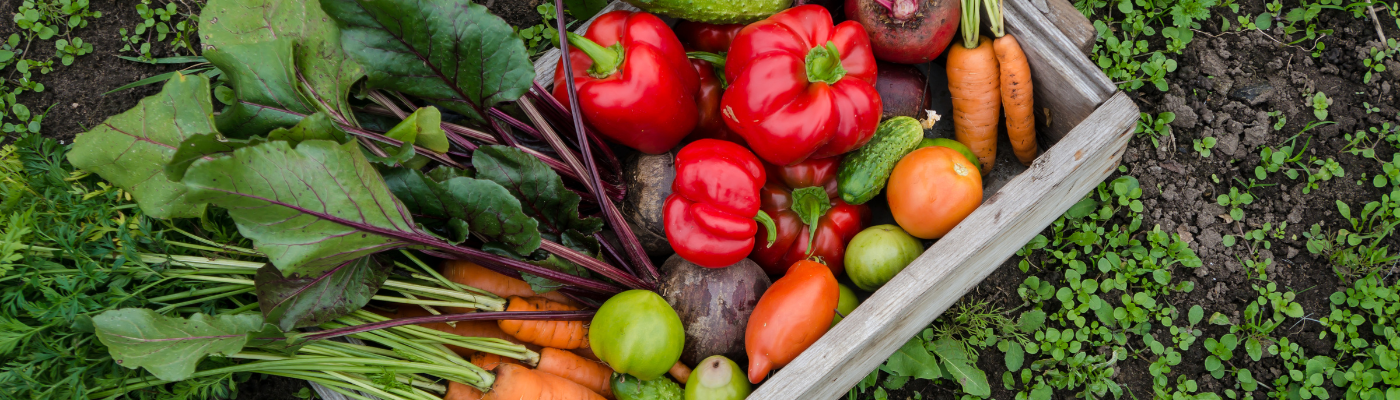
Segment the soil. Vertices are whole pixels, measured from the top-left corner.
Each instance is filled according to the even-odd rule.
[[[77,30],[73,35],[93,44],[94,52],[77,58],[73,65],[65,66],[55,62],[56,68],[50,74],[34,78],[45,85],[45,92],[21,94],[17,101],[28,106],[37,114],[48,108],[41,133],[68,143],[76,134],[86,131],[109,117],[130,109],[142,98],[159,92],[160,84],[154,84],[105,95],[103,93],[141,79],[179,69],[179,65],[155,65],[121,60],[117,56],[137,56],[133,51],[122,52],[123,42],[119,33],[120,29],[132,30],[142,19],[137,13],[132,2],[110,1],[92,1],[90,10],[102,12],[103,16],[89,22],[88,27]],[[8,15],[19,6],[20,0],[1,0],[0,7],[6,14],[6,21],[0,24],[0,37],[7,37],[18,30]],[[153,44],[151,51],[154,57],[176,56],[169,47]],[[33,48],[32,53],[45,58],[54,52],[50,45]]]
[[[1325,258],[1308,254],[1302,233],[1317,223],[1330,230],[1345,222],[1336,211],[1336,200],[1355,206],[1378,200],[1391,189],[1374,188],[1369,179],[1382,171],[1376,161],[1345,153],[1343,135],[1396,121],[1400,75],[1395,61],[1365,84],[1361,59],[1380,43],[1370,19],[1355,19],[1348,14],[1324,12],[1318,26],[1336,30],[1321,40],[1327,50],[1314,59],[1309,48],[1281,44],[1282,30],[1220,33],[1218,18],[1204,26],[1177,61],[1181,67],[1166,76],[1170,88],[1164,94],[1149,85],[1132,94],[1143,113],[1173,112],[1177,117],[1171,125],[1174,137],[1163,137],[1160,149],[1146,138],[1133,140],[1121,161],[1141,183],[1145,208],[1143,227],[1160,225],[1164,231],[1180,233],[1205,263],[1201,268],[1175,272],[1196,284],[1194,292],[1172,295],[1166,301],[1182,310],[1200,304],[1208,315],[1219,311],[1238,323],[1242,310],[1258,295],[1238,260],[1250,257],[1242,244],[1227,248],[1222,243],[1222,236],[1287,222],[1284,239],[1271,239],[1273,248],[1260,250],[1260,258],[1275,259],[1267,274],[1281,289],[1295,291],[1308,319],[1320,318],[1329,312],[1329,294],[1350,287],[1337,276]],[[1300,137],[1312,139],[1306,156],[1336,159],[1347,172],[1304,195],[1307,179],[1291,180],[1277,172],[1251,190],[1256,200],[1244,208],[1246,222],[1229,223],[1227,208],[1217,205],[1215,196],[1253,180],[1261,146],[1277,147],[1315,119],[1310,96],[1319,90],[1332,99],[1328,119],[1337,123],[1314,128]],[[1017,268],[1018,257],[1013,257],[968,294],[1008,309],[1022,304],[1015,290],[1028,276]],[[1300,344],[1307,355],[1335,355],[1331,339],[1318,340],[1322,325],[1305,319],[1289,319],[1274,334]],[[1199,343],[1183,354],[1183,360],[1170,374],[1197,378],[1201,392],[1222,393],[1234,383],[1214,380],[1202,367],[1207,354]],[[1115,380],[1136,398],[1153,398],[1148,359],[1118,363]],[[993,348],[982,350],[978,365],[987,375],[993,389],[991,399],[1011,399],[1017,394],[1001,385],[1004,354]],[[957,399],[956,384],[913,380],[904,389],[890,392],[889,399],[911,399],[917,391],[925,399]],[[1234,365],[1252,370],[1260,383],[1271,383],[1282,371],[1277,358],[1265,358],[1258,363],[1236,357]],[[1219,141],[1210,158],[1203,158],[1192,149],[1193,139],[1214,137]],[[1262,1],[1242,1],[1241,15],[1256,15],[1263,11]],[[1288,121],[1282,130],[1274,131],[1271,111],[1281,111]],[[1229,333],[1227,327],[1209,326],[1200,340]],[[1393,150],[1378,145],[1376,158],[1390,160]],[[1062,283],[1059,273],[1041,273],[1039,277]],[[1153,333],[1160,340],[1170,337],[1160,326]],[[1386,38],[1400,35],[1393,26],[1385,30]],[[1057,392],[1055,398],[1072,398],[1075,393]],[[1363,102],[1381,109],[1367,114]],[[1393,236],[1386,244],[1394,248],[1399,242]],[[1332,390],[1333,399],[1342,393]]]
[[[1330,228],[1342,223],[1334,204],[1339,200],[1355,206],[1378,199],[1390,190],[1373,188],[1369,178],[1381,172],[1375,161],[1343,153],[1343,135],[1395,120],[1400,89],[1400,63],[1387,61],[1387,71],[1364,84],[1361,59],[1379,42],[1372,22],[1335,11],[1324,11],[1318,25],[1336,31],[1320,40],[1328,49],[1314,59],[1307,43],[1284,45],[1281,30],[1220,33],[1218,16],[1206,23],[1178,60],[1180,68],[1166,77],[1171,86],[1165,94],[1148,85],[1132,95],[1144,113],[1175,112],[1172,137],[1163,137],[1160,149],[1144,138],[1132,142],[1122,161],[1144,189],[1144,227],[1160,225],[1164,231],[1180,233],[1204,261],[1204,267],[1176,273],[1196,283],[1194,292],[1172,296],[1167,302],[1183,309],[1199,303],[1209,313],[1219,311],[1237,321],[1240,312],[1256,295],[1236,258],[1248,256],[1241,246],[1223,247],[1221,236],[1257,228],[1265,222],[1288,223],[1284,239],[1272,239],[1273,246],[1260,255],[1276,261],[1266,272],[1280,287],[1299,292],[1298,300],[1312,319],[1328,312],[1327,296],[1344,286],[1325,260],[1309,254],[1300,235],[1316,222]],[[107,95],[101,93],[142,78],[173,70],[179,66],[141,64],[116,58],[122,46],[117,29],[134,27],[140,20],[129,2],[93,1],[91,7],[105,15],[77,34],[93,44],[96,51],[39,79],[48,90],[22,96],[19,100],[37,110],[52,106],[42,128],[45,135],[67,141],[106,118],[131,108],[143,97],[159,92],[156,84]],[[1314,120],[1309,96],[1318,90],[1333,99],[1328,119],[1336,122],[1303,134],[1312,138],[1307,155],[1338,160],[1347,173],[1304,195],[1306,183],[1275,173],[1251,190],[1257,200],[1245,208],[1247,222],[1229,223],[1222,217],[1228,210],[1215,204],[1215,196],[1252,179],[1261,146],[1277,146]],[[1014,289],[1026,278],[1011,259],[971,292],[1007,309],[1021,304]],[[254,378],[240,387],[240,399],[290,399],[305,383],[283,378]],[[1276,333],[1304,346],[1307,354],[1333,354],[1331,342],[1317,339],[1320,325],[1306,320],[1288,321]],[[540,23],[535,7],[546,0],[486,0],[491,10],[518,27]],[[1115,379],[1137,398],[1153,397],[1146,361],[1119,362]],[[1195,345],[1172,373],[1198,378],[1202,391],[1223,392],[1226,386],[1209,377],[1202,368],[1203,346]],[[893,399],[956,397],[952,384],[916,380],[889,395]],[[1016,395],[1000,385],[1004,356],[993,348],[982,351],[978,365],[992,382],[992,398],[1009,399]],[[1277,366],[1236,359],[1255,372],[1260,382],[1270,382],[1281,372]],[[1211,158],[1203,158],[1191,149],[1192,139],[1215,137],[1219,141]],[[1256,15],[1263,10],[1263,0],[1241,0],[1241,15]],[[1270,111],[1281,111],[1289,121],[1282,130],[1274,131]],[[13,22],[0,23],[0,38],[15,31]],[[1223,335],[1224,327],[1205,327],[1205,337]],[[19,0],[0,0],[0,10],[14,10]],[[165,46],[155,46],[156,57],[175,55]],[[1389,160],[1392,152],[1383,144],[1377,158]],[[1391,26],[1384,32],[1387,37],[1400,37],[1400,31]],[[1058,273],[1040,273],[1041,278],[1059,282]],[[1366,113],[1362,102],[1381,108],[1379,112]],[[1071,398],[1073,393],[1057,393],[1057,398]]]

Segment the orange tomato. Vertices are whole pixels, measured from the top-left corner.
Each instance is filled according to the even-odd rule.
[[[775,281],[759,300],[747,322],[745,340],[745,346],[749,361],[748,379],[752,383],[758,383],[766,377],[772,368],[785,366],[825,334],[832,324],[839,297],[839,286],[830,268],[818,262],[803,260],[793,264],[782,277]]]
[[[886,192],[890,209],[897,223],[911,235],[925,239],[941,238],[977,208],[982,202],[982,180],[977,168],[957,151],[946,147],[935,146],[922,148],[908,154],[897,163],[888,181]]]

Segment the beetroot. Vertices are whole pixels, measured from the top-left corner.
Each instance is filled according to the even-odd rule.
[[[845,13],[848,19],[860,23],[869,33],[875,58],[886,61],[907,64],[924,63],[936,58],[947,48],[958,29],[960,18],[960,3],[956,0],[845,0]]]
[[[881,119],[886,119],[898,116],[905,116],[920,119],[927,117],[924,110],[930,108],[930,99],[927,93],[927,80],[923,72],[915,66],[882,62],[878,62],[877,67],[878,73],[876,85],[876,89],[879,94],[883,105]]]

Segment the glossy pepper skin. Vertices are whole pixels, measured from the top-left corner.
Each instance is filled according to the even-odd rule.
[[[727,267],[745,258],[754,246],[757,224],[754,218],[759,212],[760,190],[766,179],[766,174],[760,161],[750,151],[735,143],[712,139],[702,139],[686,145],[677,153],[675,163],[676,172],[671,194],[663,205],[663,217],[666,236],[677,254],[688,261],[710,268]]]
[[[648,154],[662,154],[675,147],[697,124],[698,114],[695,98],[699,85],[699,79],[678,39],[669,27],[658,17],[644,12],[614,11],[598,17],[583,36],[570,36],[569,55],[584,120],[597,131],[612,140]],[[569,103],[565,72],[561,60],[555,74],[554,96],[567,107]]]
[[[696,70],[699,80],[699,90],[696,97],[698,112],[698,125],[686,139],[691,141],[707,138],[729,141],[745,145],[744,139],[727,127],[720,110],[721,99],[727,85],[723,73],[723,62],[717,65],[703,59],[692,57],[690,63]],[[739,24],[720,25],[688,21],[682,21],[673,28],[687,52],[704,52],[718,55],[722,58],[727,51],[733,39],[745,25]]]
[[[789,9],[747,26],[735,38],[726,57],[725,74],[730,85],[721,102],[722,113],[729,128],[743,137],[759,157],[772,164],[789,165],[808,159],[836,156],[860,147],[870,140],[878,124],[882,108],[880,97],[874,86],[878,72],[867,33],[859,23],[847,21],[833,27],[830,13],[819,5],[805,5]]]
[[[804,260],[791,265],[788,274],[775,281],[759,300],[746,325],[745,348],[749,359],[748,378],[751,383],[760,383],[773,368],[785,366],[814,343],[831,328],[839,297],[839,287],[835,277],[826,266],[816,262]]]
[[[674,30],[677,36],[687,51],[701,51],[713,53],[722,53],[727,52],[733,40],[745,26],[744,24],[712,24],[685,20],[676,24]]]
[[[768,181],[761,191],[761,209],[772,218],[776,226],[776,239],[772,246],[765,246],[768,240],[767,231],[757,233],[757,244],[749,257],[762,267],[769,275],[783,275],[788,267],[803,259],[818,257],[828,266],[834,275],[839,276],[844,273],[844,255],[846,246],[868,223],[872,214],[867,205],[851,205],[842,201],[837,193],[837,176],[842,156],[820,159],[811,159],[786,167],[768,165]],[[793,190],[806,187],[819,187],[827,194],[831,208],[818,220],[815,241],[809,241],[811,231],[794,208]],[[809,242],[814,250],[808,253]]]

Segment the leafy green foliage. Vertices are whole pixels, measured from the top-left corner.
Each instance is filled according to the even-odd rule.
[[[363,2],[351,0],[322,0],[322,7],[342,30],[342,39],[352,45],[345,48],[355,60],[366,67],[369,87],[395,90],[431,101],[441,107],[483,121],[486,110],[500,102],[516,100],[528,90],[534,78],[534,71],[522,42],[510,26],[479,4],[439,3],[419,3],[402,0]]]
[[[1193,140],[1193,149],[1203,158],[1210,158],[1212,149],[1217,145],[1217,139],[1213,137],[1205,137],[1203,138]]]
[[[1139,121],[1135,129],[1135,134],[1137,138],[1147,137],[1151,139],[1154,147],[1161,147],[1160,140],[1163,136],[1171,136],[1172,132],[1169,124],[1175,120],[1175,114],[1171,112],[1163,112],[1154,117],[1148,113],[1141,113]]]
[[[102,313],[92,318],[92,324],[101,342],[110,348],[117,363],[130,369],[144,368],[158,378],[166,380],[183,380],[193,375],[199,362],[205,357],[211,355],[231,355],[242,350],[249,338],[249,333],[261,330],[263,326],[262,318],[255,314],[245,314],[226,316],[211,316],[203,314],[195,314],[188,319],[163,316],[145,308],[126,308]]]
[[[1352,215],[1351,207],[1341,201],[1337,202],[1338,210],[1344,220],[1350,224],[1350,230],[1343,226],[1332,232],[1323,232],[1321,225],[1316,224],[1302,234],[1306,239],[1306,247],[1311,254],[1325,255],[1340,278],[1351,280],[1369,275],[1384,268],[1388,269],[1395,261],[1400,260],[1400,255],[1390,254],[1386,240],[1400,223],[1400,206],[1391,195],[1383,195],[1380,201],[1370,202],[1364,205],[1358,215]]]
[[[155,218],[199,217],[204,211],[203,204],[190,198],[185,185],[169,179],[164,172],[165,164],[170,162],[181,142],[193,135],[214,133],[212,106],[208,98],[209,87],[208,80],[201,76],[180,76],[166,82],[160,94],[144,99],[133,109],[109,118],[93,130],[78,135],[73,150],[68,155],[68,159],[76,167],[95,171],[114,184],[132,193],[145,212]]]
[[[5,72],[5,78],[0,80],[0,122],[5,133],[36,133],[40,131],[44,113],[34,113],[26,106],[17,102],[20,96],[27,93],[45,91],[45,85],[37,81],[36,71],[43,76],[53,71],[55,59],[62,65],[70,65],[79,57],[93,52],[93,45],[74,34],[78,30],[87,27],[91,21],[102,16],[102,12],[89,10],[89,0],[24,0],[7,4],[19,4],[13,13],[14,26],[18,32],[13,33],[0,43],[0,72]],[[43,47],[54,48],[52,53],[38,50]]]
[[[415,235],[413,219],[392,194],[354,142],[342,145],[331,141],[312,140],[302,142],[294,148],[285,142],[275,141],[236,150],[228,156],[198,161],[191,166],[183,181],[194,199],[229,209],[242,234],[254,241],[255,245],[284,274],[318,276],[340,264],[381,251],[407,245],[401,237]]]
[[[185,301],[191,293],[206,287],[192,282],[182,285],[159,285],[165,272],[176,272],[177,266],[147,260],[139,255],[143,252],[177,255],[198,254],[198,249],[168,245],[166,234],[176,234],[142,214],[125,191],[76,170],[66,162],[68,148],[36,135],[27,135],[0,150],[0,191],[6,192],[0,208],[0,286],[0,374],[0,393],[24,399],[57,399],[86,398],[91,391],[109,383],[130,378],[151,378],[150,373],[124,368],[114,362],[108,350],[95,336],[90,317],[107,310],[131,307],[158,307]],[[234,396],[237,383],[248,379],[248,374],[227,373],[192,379],[178,385],[132,394],[131,398],[197,399]],[[208,216],[205,232],[211,239],[237,247],[246,241],[218,226],[227,219],[215,213]],[[195,302],[187,310],[209,314],[238,305],[226,298]],[[203,368],[217,368],[229,364],[225,359],[206,359]],[[201,225],[200,220],[184,220],[178,225],[190,230]],[[27,250],[28,246],[45,246],[52,251]]]
[[[348,102],[350,86],[363,76],[364,68],[350,58],[343,49],[340,31],[315,1],[269,0],[211,0],[200,15],[203,30],[202,45],[206,48],[203,55],[226,75],[238,101],[220,115],[218,122],[220,132],[227,136],[241,138],[265,134],[274,128],[292,126],[301,117],[290,113],[307,115],[320,111],[327,112],[338,122],[354,121]]]
[[[372,255],[343,263],[319,275],[285,275],[275,266],[270,264],[258,269],[254,282],[260,308],[268,323],[276,325],[284,331],[319,325],[364,307],[388,278],[392,264]]]
[[[1332,102],[1324,93],[1319,91],[1314,94],[1311,99],[1311,104],[1314,111],[1314,115],[1319,121],[1326,120],[1328,116],[1328,108]]]
[[[416,170],[398,169],[386,173],[385,178],[389,188],[404,204],[412,214],[427,216],[424,223],[457,243],[465,240],[468,233],[474,233],[486,240],[499,243],[518,255],[527,255],[539,248],[541,237],[537,221],[524,213],[520,201],[498,183],[489,180],[459,177],[438,181]]]
[[[1194,38],[1194,30],[1200,28],[1200,22],[1210,18],[1212,8],[1220,6],[1218,0],[1182,0],[1173,2],[1149,0],[1079,0],[1074,2],[1076,8],[1092,20],[1099,35],[1090,58],[1123,90],[1136,90],[1149,83],[1164,93],[1168,88],[1166,74],[1177,69],[1177,61],[1168,57],[1179,55]],[[1152,48],[1151,44],[1153,36],[1160,36],[1165,48]]]
[[[169,1],[162,6],[152,6],[152,0],[143,0],[132,6],[140,20],[131,30],[124,28],[119,29],[119,36],[123,43],[122,52],[136,51],[138,60],[150,62],[156,61],[151,52],[154,46],[167,42],[171,49],[178,53],[182,50],[187,54],[194,55],[198,53],[193,44],[199,30],[193,14],[197,11],[191,8],[181,9],[180,4],[189,7],[188,3]]]

